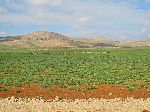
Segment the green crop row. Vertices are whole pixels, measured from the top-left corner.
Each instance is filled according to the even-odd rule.
[[[43,87],[49,87],[52,85],[58,85],[64,88],[69,85],[77,85],[84,84],[89,85],[93,84],[94,85],[88,88],[91,89],[96,88],[96,85],[101,84],[107,84],[124,85],[128,87],[132,86],[137,86],[148,89],[150,84],[150,50],[140,50],[132,49],[128,50],[118,49],[53,49],[49,50],[26,50],[22,51],[17,50],[7,51],[0,51],[0,83],[7,86],[11,85],[20,86],[24,84],[33,83],[40,85]],[[80,88],[74,88],[78,90]]]

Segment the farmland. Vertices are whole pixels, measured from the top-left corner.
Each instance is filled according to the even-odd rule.
[[[118,48],[120,49],[106,48],[92,48],[88,49],[84,48],[80,49],[22,49],[18,48],[14,49],[7,47],[1,47],[0,54],[0,98],[2,98],[0,101],[0,110],[3,111],[8,112],[12,109],[12,112],[19,110],[24,111],[83,111],[88,112],[86,111],[112,112],[110,111],[118,112],[122,111],[123,112],[129,111],[136,112],[149,112],[150,103],[150,52],[147,48],[141,49],[126,49]]]
[[[57,85],[62,88],[73,89],[79,91],[80,89],[79,85],[87,85],[87,90],[96,89],[96,85],[103,84],[108,84],[123,85],[129,89],[133,89],[135,87],[139,87],[145,89],[149,89],[150,81],[150,50],[125,49],[127,50],[117,49],[52,49],[50,50],[17,50],[7,51],[1,50],[0,55],[0,84],[7,86],[13,85],[18,87],[22,85],[29,84],[29,83],[36,84],[42,87],[50,87],[53,85]],[[74,85],[73,87],[70,85]]]

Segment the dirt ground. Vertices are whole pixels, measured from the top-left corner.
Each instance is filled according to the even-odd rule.
[[[44,88],[34,85],[25,85],[21,87],[10,86],[8,90],[9,91],[0,91],[0,98],[5,98],[13,96],[16,97],[29,98],[33,98],[42,97],[44,100],[53,99],[57,96],[58,96],[63,99],[85,99],[94,98],[99,99],[103,98],[106,99],[123,98],[131,97],[135,99],[140,98],[150,98],[150,90],[139,89],[135,89],[132,91],[127,90],[125,87],[117,87],[113,85],[97,85],[96,89],[90,90],[85,90],[83,86],[81,86],[81,91],[67,90],[68,89],[59,88],[59,87],[55,85],[50,88]],[[2,86],[2,85],[0,86],[1,88]]]
[[[10,86],[8,90],[9,91],[0,91],[0,112],[150,112],[150,91],[148,90],[139,89],[135,89],[132,91],[127,90],[125,87],[117,87],[113,85],[98,85],[96,89],[92,90],[84,90],[84,86],[81,86],[81,91],[78,91],[63,89],[55,85],[50,88],[42,88],[38,86],[34,85],[25,85],[21,87]],[[4,87],[1,84],[0,88]]]
[[[86,99],[80,100],[77,99],[73,101],[69,100],[58,100],[60,101],[52,100],[46,101],[38,99],[23,99],[17,98],[16,100],[13,96],[12,98],[2,99],[0,101],[0,112],[150,112],[150,99],[131,99],[133,98],[127,99],[98,99],[92,99],[84,100]]]

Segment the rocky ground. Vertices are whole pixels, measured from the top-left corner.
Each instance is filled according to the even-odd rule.
[[[45,101],[42,99],[34,99],[27,98],[29,99],[22,98],[18,98],[11,97],[11,98],[0,99],[0,112],[150,112],[150,98],[146,99],[135,99],[131,98],[123,99],[119,98],[113,99],[92,99],[90,98],[87,100],[82,99],[78,100],[79,99],[71,100],[59,99],[59,97],[56,97],[55,100],[49,100]]]
[[[11,86],[7,87],[8,90],[1,85],[0,98],[0,112],[150,112],[150,90],[139,89],[135,89],[131,91],[128,90],[122,86],[118,87],[116,87],[113,85],[98,85],[96,89],[84,91],[83,90],[79,91],[69,90],[61,88],[57,86],[53,86],[50,88],[44,88],[34,85],[24,85],[20,87]]]

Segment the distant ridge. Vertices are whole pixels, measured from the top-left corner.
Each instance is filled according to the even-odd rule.
[[[83,38],[85,39],[81,38],[83,39],[78,39],[78,41],[82,42],[83,45],[91,47],[116,47],[115,42],[110,39],[102,37],[97,37],[93,38]]]
[[[150,40],[143,40],[139,41],[134,41],[120,42],[119,41],[118,46],[123,47],[150,47]]]
[[[54,32],[38,31],[36,32],[28,33],[28,34],[16,36],[19,37],[20,37],[21,40],[48,40],[56,38],[59,39],[67,39],[69,38],[65,36]]]
[[[83,47],[115,47],[115,45],[113,41],[109,39],[105,38],[98,37],[94,38],[82,39],[72,39],[64,35],[58,33],[52,32],[40,31],[36,31],[31,33],[20,35],[14,37],[4,38],[0,39],[0,41],[3,45],[14,46],[24,48],[30,48],[34,47],[35,48],[39,47],[46,48],[66,48]]]
[[[11,39],[11,41],[7,39],[5,40],[3,40],[3,44],[11,46],[15,46],[24,48],[37,47],[51,48],[55,47],[53,48],[70,47],[74,47],[74,45],[73,45],[71,40],[69,40],[69,38],[63,35],[56,33],[52,32],[38,31],[36,32],[34,32],[22,35],[19,35]]]
[[[36,31],[38,32],[34,32],[22,35],[14,36],[0,37],[0,45],[10,46],[11,47],[28,48],[73,48],[88,47],[119,47],[123,48],[136,47],[150,47],[150,40],[144,41],[136,41],[124,42],[114,41],[110,39],[102,37],[88,38],[76,38],[72,39],[64,35],[58,33],[52,32],[40,31]]]

